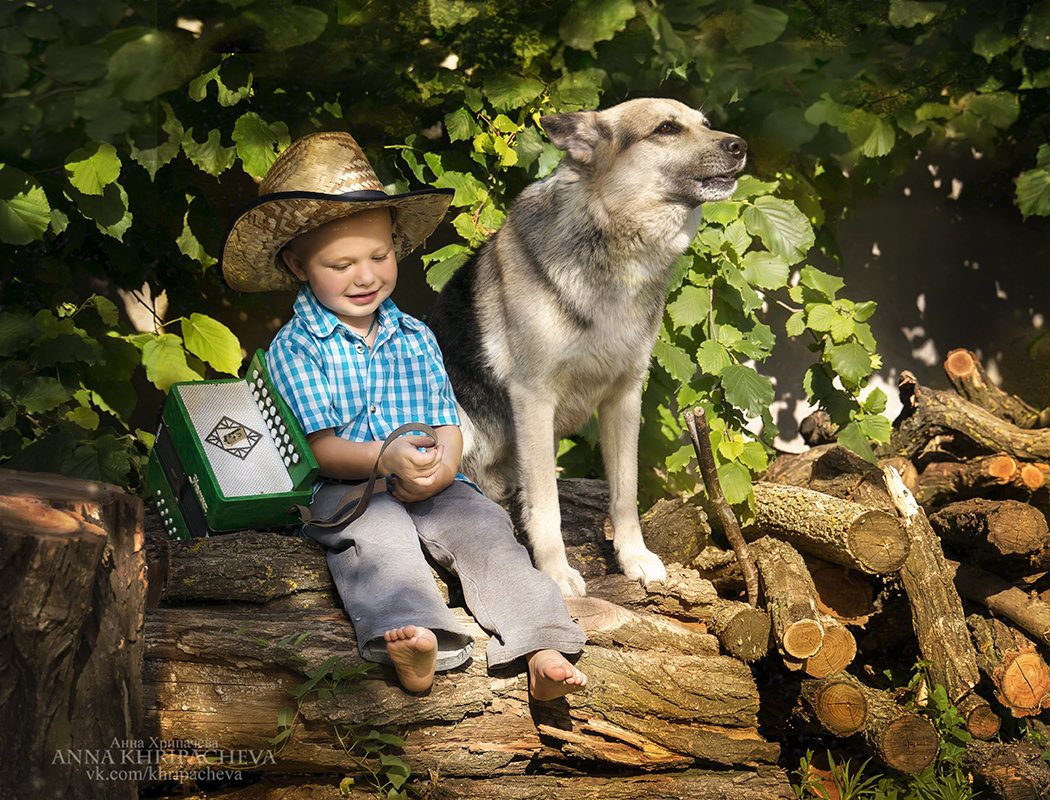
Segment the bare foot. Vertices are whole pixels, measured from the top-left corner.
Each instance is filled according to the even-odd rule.
[[[383,635],[387,645],[387,652],[391,659],[402,687],[408,692],[422,692],[429,688],[434,681],[437,650],[437,642],[435,634],[428,629],[412,625],[388,631]]]
[[[529,687],[530,693],[534,699],[542,701],[555,699],[584,688],[587,683],[587,677],[583,672],[579,671],[558,651],[548,649],[535,652],[528,657]]]

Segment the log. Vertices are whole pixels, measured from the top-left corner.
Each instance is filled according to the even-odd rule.
[[[141,501],[110,485],[52,475],[0,470],[0,579],[5,590],[0,627],[0,749],[0,796],[44,798],[136,798],[135,778],[109,774],[107,765],[98,773],[90,767],[103,762],[111,744],[139,739],[142,708],[141,660],[142,650],[142,619],[146,597]]]
[[[875,612],[874,593],[869,579],[861,573],[836,564],[832,564],[808,556],[805,561],[818,593],[818,610],[844,624],[863,627]]]
[[[725,652],[734,657],[746,662],[755,661],[765,656],[769,649],[771,637],[771,620],[767,612],[742,602],[719,598],[713,605],[710,627]]]
[[[1007,743],[975,741],[968,744],[963,761],[966,768],[972,773],[974,789],[988,793],[995,800],[1043,800],[1050,795],[1050,767],[1044,759],[1042,748],[1030,743],[1005,744]]]
[[[867,722],[868,714],[867,694],[861,690],[856,681],[838,676],[827,676],[819,679],[806,679],[800,682],[800,698],[810,710],[823,729],[834,736],[845,737],[863,730]]]
[[[963,597],[983,605],[996,614],[1009,619],[1043,645],[1050,646],[1050,604],[1030,595],[998,576],[972,565],[946,559],[946,565],[953,574],[956,588]]]
[[[764,600],[771,620],[773,637],[784,654],[796,659],[810,658],[819,651],[824,633],[820,622],[816,604],[816,589],[800,554],[786,542],[766,536],[749,543],[757,567]]]
[[[894,515],[803,488],[762,482],[754,483],[755,521],[746,531],[749,539],[767,535],[786,541],[799,550],[827,561],[857,569],[870,574],[890,573],[898,570],[908,555],[908,535]]]
[[[913,628],[923,657],[931,662],[930,673],[935,683],[944,686],[951,701],[955,702],[967,694],[979,680],[976,656],[966,623],[961,600],[937,538],[927,518],[894,469],[886,468],[886,484],[910,537],[910,552],[900,571],[900,579],[907,595],[912,614]]]
[[[987,493],[1021,480],[1022,465],[1013,456],[1003,453],[990,454],[959,461],[949,461],[930,463],[919,475],[916,496],[919,503],[925,507],[942,505],[951,501]]]
[[[1034,644],[1024,635],[997,619],[971,613],[967,620],[975,643],[979,667],[995,688],[995,698],[1015,717],[1035,716],[1050,706],[1050,670]]]
[[[719,641],[714,635],[708,634],[673,619],[650,613],[639,613],[593,596],[565,598],[570,612],[587,634],[589,644],[604,647],[620,647],[631,650],[662,651],[701,655],[717,655],[719,651]]]
[[[977,452],[992,453],[1005,453],[1021,460],[1045,462],[1050,460],[1050,429],[1043,428],[1031,430],[1019,428],[953,392],[928,388],[918,384],[913,374],[906,370],[901,373],[901,398],[906,404],[891,436],[891,446],[895,453],[913,460],[926,449],[932,438],[941,435],[951,436],[962,449],[968,446]]]
[[[814,678],[824,678],[841,672],[852,663],[857,653],[857,646],[855,638],[848,628],[829,615],[820,612],[819,618],[824,631],[820,648],[813,656],[803,659],[801,667],[804,672]]]
[[[1029,573],[1046,569],[1050,564],[1050,529],[1043,513],[1030,505],[1013,500],[989,500],[980,497],[950,503],[928,516],[934,531],[949,548],[957,551],[967,560],[979,562],[998,562],[1005,559],[1017,568]]]
[[[1050,426],[1050,407],[1039,410],[1016,396],[1006,392],[991,380],[977,356],[971,351],[964,349],[956,349],[949,352],[943,365],[946,374],[955,389],[962,397],[1020,428],[1030,429]]]
[[[415,772],[437,771],[441,776],[498,777],[567,767],[578,757],[598,765],[647,770],[694,764],[727,766],[776,762],[780,749],[757,734],[758,692],[747,666],[729,657],[622,651],[588,645],[579,663],[590,679],[589,689],[549,703],[529,702],[525,675],[513,669],[490,675],[483,664],[487,636],[461,611],[460,620],[478,639],[474,658],[464,668],[439,675],[429,694],[410,698],[399,689],[389,668],[377,667],[363,690],[327,698],[308,697],[285,747],[272,761],[259,764],[260,770],[314,773],[345,769],[345,757],[334,739],[332,726],[369,720],[378,729],[396,732],[405,739],[404,756]],[[293,705],[289,692],[303,682],[310,669],[335,655],[345,670],[360,664],[351,627],[343,614],[318,609],[284,610],[195,609],[185,608],[156,609],[147,613],[145,662],[146,734],[164,741],[209,742],[216,751],[269,751],[280,710]],[[289,644],[308,632],[297,648]]]
[[[761,772],[732,770],[705,771],[693,769],[666,774],[614,776],[546,775],[510,776],[493,779],[475,778],[457,778],[435,775],[411,784],[421,798],[482,798],[486,800],[663,800],[790,800],[795,797],[785,772],[777,768],[764,768]],[[351,787],[348,794],[340,793],[339,778],[310,777],[295,779],[268,777],[246,788],[207,791],[187,796],[184,800],[347,800],[374,800],[376,793],[365,787]]]
[[[981,740],[989,740],[994,738],[998,733],[1001,726],[1000,718],[992,709],[987,700],[972,692],[958,701],[956,707],[972,736]]]
[[[925,717],[905,709],[899,705],[890,693],[866,685],[847,673],[840,673],[836,679],[851,683],[864,697],[868,711],[861,737],[872,755],[882,764],[906,774],[913,774],[922,770],[934,761],[939,750],[940,740],[934,725]]]

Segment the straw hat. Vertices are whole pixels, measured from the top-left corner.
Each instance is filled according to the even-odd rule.
[[[432,188],[396,195],[387,195],[359,145],[350,134],[342,132],[322,132],[305,136],[292,143],[275,161],[261,182],[259,198],[244,210],[233,224],[224,245],[222,267],[225,278],[232,288],[242,291],[264,291],[296,288],[301,284],[278,257],[280,250],[292,239],[329,221],[373,208],[388,207],[394,211],[393,231],[396,255],[400,259],[420,245],[442,220],[451,201],[453,190]]]

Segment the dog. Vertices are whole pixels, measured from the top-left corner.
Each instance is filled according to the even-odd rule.
[[[665,565],[643,543],[637,508],[637,455],[642,386],[661,321],[670,271],[697,233],[703,203],[729,199],[746,160],[747,142],[736,135],[712,130],[703,113],[673,99],[633,99],[604,110],[549,114],[538,121],[552,143],[567,154],[552,174],[527,186],[513,203],[501,228],[456,272],[441,291],[427,320],[437,337],[463,416],[464,454],[461,470],[496,501],[516,501],[536,566],[555,580],[566,597],[586,594],[583,576],[569,565],[561,532],[555,461],[558,439],[579,429],[597,410],[602,454],[609,482],[614,551],[624,575],[643,582],[665,580]]]

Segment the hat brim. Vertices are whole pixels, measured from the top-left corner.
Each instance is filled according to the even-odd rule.
[[[397,195],[368,190],[335,195],[301,191],[277,192],[261,196],[241,213],[230,229],[223,249],[222,270],[228,284],[238,291],[268,291],[294,289],[302,283],[278,260],[279,251],[294,238],[330,221],[375,208],[391,208],[396,210],[393,228],[396,254],[399,260],[416,248],[433,232],[444,217],[454,194],[452,189],[429,188]]]

